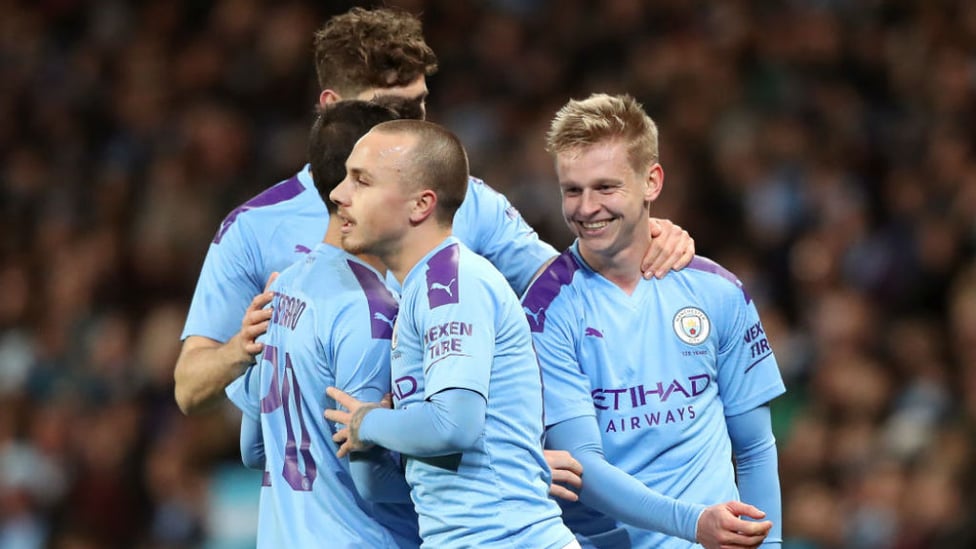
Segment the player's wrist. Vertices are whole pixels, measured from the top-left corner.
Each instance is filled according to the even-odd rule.
[[[702,505],[700,509],[695,516],[697,517],[695,522],[694,537],[690,540],[703,545],[703,541],[701,537],[702,533],[702,521],[706,511],[708,510],[708,507]]]
[[[239,332],[233,336],[231,340],[224,345],[229,354],[229,358],[227,362],[234,378],[243,373],[247,368],[256,364],[258,353],[251,353],[247,351],[244,339]]]
[[[374,410],[381,408],[381,403],[363,403],[356,411],[352,413],[349,424],[349,440],[352,447],[358,450],[366,450],[371,444],[362,440],[361,435],[363,422],[367,414]]]

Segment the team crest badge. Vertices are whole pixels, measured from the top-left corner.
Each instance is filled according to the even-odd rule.
[[[697,345],[706,340],[710,332],[710,321],[706,314],[701,310],[695,307],[686,307],[677,312],[673,320],[673,327],[676,334],[683,342],[692,345]]]

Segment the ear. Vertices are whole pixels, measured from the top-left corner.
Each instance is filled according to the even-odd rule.
[[[663,189],[664,177],[663,167],[659,163],[655,162],[647,171],[645,181],[645,185],[644,198],[647,203],[652,202],[657,199]]]
[[[328,105],[342,101],[342,97],[335,91],[331,89],[325,89],[320,93],[319,100],[319,107],[322,108],[326,107]]]
[[[421,189],[415,196],[411,205],[410,219],[411,225],[418,225],[434,215],[437,204],[437,194],[431,189]]]

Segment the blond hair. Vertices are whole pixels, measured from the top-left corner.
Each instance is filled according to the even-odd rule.
[[[583,100],[571,100],[556,113],[546,137],[546,150],[551,154],[556,155],[569,150],[583,148],[605,141],[620,140],[627,143],[628,158],[633,169],[638,172],[658,161],[658,130],[656,124],[646,113],[641,105],[630,95],[612,95],[596,93]]]

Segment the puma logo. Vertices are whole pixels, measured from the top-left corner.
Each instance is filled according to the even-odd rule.
[[[587,336],[591,336],[601,338],[603,338],[603,334],[598,330],[594,328],[590,327],[586,327],[584,335]]]
[[[393,318],[389,318],[385,316],[382,312],[376,312],[373,314],[373,318],[381,321],[387,324],[393,329],[395,319],[397,315],[393,315]]]
[[[535,325],[540,325],[539,319],[539,315],[543,312],[544,308],[540,308],[539,310],[534,312],[527,308],[528,307],[523,306],[523,310],[529,318],[530,317]]]
[[[438,282],[432,282],[430,285],[430,291],[434,290],[439,289],[444,291],[453,298],[453,291],[450,286],[456,281],[456,277],[450,280],[446,285]]]
[[[305,246],[300,244],[296,244],[294,248],[294,253],[302,253],[307,254],[311,252],[311,249]]]

